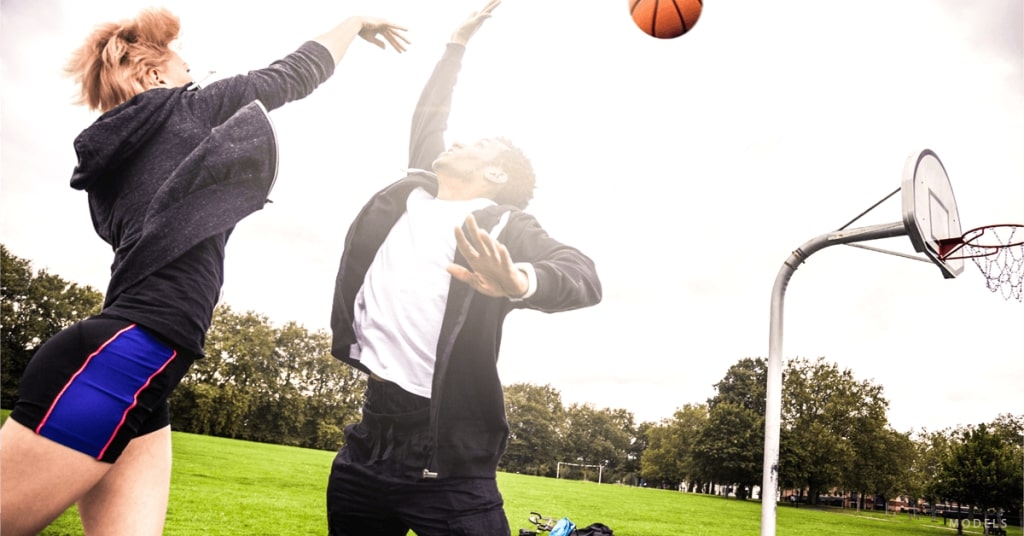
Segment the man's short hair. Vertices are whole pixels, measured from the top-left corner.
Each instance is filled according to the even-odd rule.
[[[521,150],[504,137],[494,138],[508,147],[500,154],[494,163],[499,165],[509,178],[507,183],[495,196],[494,201],[499,204],[508,204],[513,205],[521,209],[525,209],[533,197],[534,193],[536,178],[531,162]]]

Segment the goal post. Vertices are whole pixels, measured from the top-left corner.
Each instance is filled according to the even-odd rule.
[[[589,464],[568,462],[558,461],[556,467],[556,479],[560,478],[562,473],[560,468],[563,466],[576,467],[580,467],[584,469],[589,468],[594,468],[598,470],[599,475],[598,484],[602,482],[603,471],[604,465],[596,464]]]

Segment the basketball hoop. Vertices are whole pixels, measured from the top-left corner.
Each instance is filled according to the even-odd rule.
[[[1015,298],[1019,301],[1024,301],[1024,238],[1024,224],[995,224],[978,227],[965,232],[962,236],[938,241],[940,259],[971,259],[979,267],[987,281],[987,288],[993,292],[1000,291],[1005,299]]]

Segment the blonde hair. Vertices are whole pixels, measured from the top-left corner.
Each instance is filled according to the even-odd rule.
[[[136,18],[98,25],[81,46],[72,55],[65,67],[65,73],[81,86],[75,104],[87,105],[90,109],[106,112],[151,87],[145,77],[151,69],[162,67],[171,57],[173,53],[168,45],[178,37],[180,29],[180,19],[165,8],[151,8],[143,11]]]

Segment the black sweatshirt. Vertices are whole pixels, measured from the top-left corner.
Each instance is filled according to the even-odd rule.
[[[100,117],[74,140],[78,161],[70,186],[88,192],[90,212],[96,233],[113,248],[114,258],[102,315],[132,321],[160,335],[176,347],[200,357],[222,284],[225,245],[233,228],[242,218],[263,207],[277,173],[277,150],[273,130],[265,111],[304,97],[333,74],[335,64],[328,49],[312,41],[268,67],[215,82],[204,88],[149,89]]]

